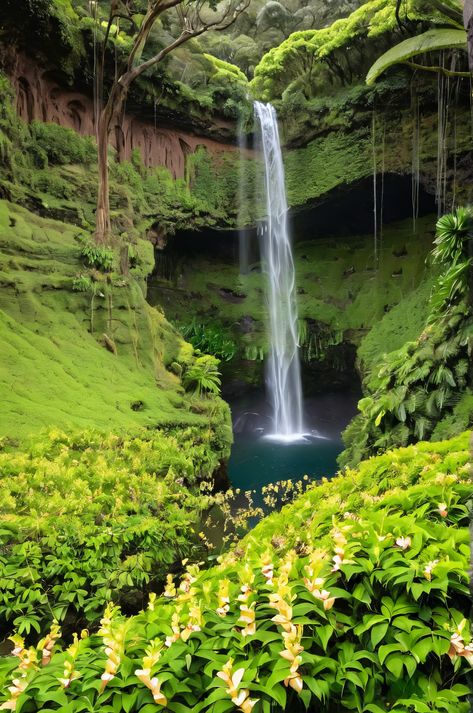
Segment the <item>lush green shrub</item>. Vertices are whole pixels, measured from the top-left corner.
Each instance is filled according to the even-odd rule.
[[[179,583],[169,574],[163,597],[151,596],[145,611],[136,617],[124,618],[116,608],[108,607],[98,633],[55,648],[57,630],[31,650],[16,638],[16,658],[5,658],[0,665],[0,686],[4,701],[17,699],[17,712],[48,710],[150,712],[163,708],[178,713],[203,711],[256,713],[285,710],[297,713],[307,707],[325,713],[353,710],[368,713],[468,713],[466,674],[473,652],[467,619],[470,608],[467,573],[469,550],[467,501],[471,498],[467,434],[448,443],[420,444],[367,461],[359,468],[315,487],[281,512],[266,519],[212,569],[203,571],[190,563]]]
[[[21,633],[43,630],[54,617],[60,621],[85,623],[95,621],[109,598],[139,610],[145,593],[163,579],[170,566],[199,549],[197,534],[201,515],[211,502],[200,486],[204,480],[211,480],[220,458],[211,429],[203,435],[194,428],[182,430],[175,436],[157,432],[140,432],[136,436],[102,435],[91,431],[72,437],[56,431],[30,445],[24,452],[0,452],[0,625],[2,630],[15,628]]]
[[[102,245],[87,241],[83,245],[81,249],[81,257],[85,259],[87,266],[106,272],[110,272],[113,268],[115,258],[115,254],[113,250]]]
[[[195,359],[185,371],[183,377],[183,383],[186,388],[194,391],[194,393],[200,396],[211,393],[216,394],[220,393],[220,373],[218,368],[220,361],[212,355],[203,355]]]
[[[369,454],[381,452],[387,448],[427,438],[432,434],[437,423],[450,413],[469,384],[469,360],[473,346],[473,319],[468,294],[468,276],[471,271],[471,260],[468,256],[468,243],[472,229],[472,211],[460,208],[452,214],[440,218],[437,224],[437,236],[432,254],[434,261],[441,264],[443,270],[433,287],[424,329],[417,340],[408,342],[398,350],[384,355],[366,383],[368,393],[358,404],[360,413],[350,424],[343,435],[346,449],[338,460],[341,465],[354,465]]]
[[[230,332],[220,325],[215,323],[205,324],[200,323],[194,318],[188,325],[177,325],[185,339],[191,343],[195,348],[207,354],[210,354],[224,361],[230,361],[235,356],[237,348],[232,336]]]
[[[90,137],[81,137],[78,133],[71,129],[63,127],[53,123],[46,123],[35,121],[31,125],[31,135],[33,144],[45,153],[51,163],[61,165],[79,163],[90,163],[96,160],[96,147]]]

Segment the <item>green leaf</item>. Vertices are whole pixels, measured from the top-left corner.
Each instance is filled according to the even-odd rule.
[[[388,629],[389,622],[384,622],[376,625],[372,628],[371,633],[371,642],[374,648],[375,648],[384,637]]]
[[[458,29],[431,29],[419,35],[407,39],[393,47],[385,53],[373,64],[368,73],[365,81],[369,85],[373,84],[384,72],[392,66],[406,61],[418,55],[445,49],[467,49],[466,36],[466,32]]]
[[[391,653],[387,658],[385,662],[386,667],[396,678],[400,678],[402,672],[404,660],[404,656],[400,654],[396,653]]]

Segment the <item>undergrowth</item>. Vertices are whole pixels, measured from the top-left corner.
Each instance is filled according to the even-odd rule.
[[[4,705],[16,704],[17,713],[40,710],[149,712],[164,709],[178,713],[240,710],[244,713],[290,710],[296,712],[310,706],[324,713],[354,710],[368,713],[421,712],[467,713],[467,665],[473,658],[468,615],[470,608],[467,575],[469,553],[468,518],[471,493],[467,434],[448,442],[433,444],[421,443],[370,460],[328,482],[316,485],[283,511],[268,518],[209,569],[203,570],[197,562],[188,563],[180,579],[169,573],[162,596],[152,593],[142,613],[126,618],[113,604],[108,606],[97,632],[79,634],[69,645],[56,626],[37,646],[29,647],[22,638],[14,637],[15,655],[2,660],[0,666]]]

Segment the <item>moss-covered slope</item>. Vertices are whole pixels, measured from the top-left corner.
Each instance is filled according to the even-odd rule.
[[[39,217],[4,201],[0,203],[0,321],[2,352],[0,371],[1,412],[0,435],[24,436],[45,426],[57,425],[65,429],[93,426],[103,429],[166,424],[206,424],[211,416],[192,412],[220,412],[222,445],[230,441],[226,408],[218,399],[193,405],[181,388],[179,378],[165,368],[173,362],[184,363],[191,358],[192,350],[166,321],[162,313],[148,305],[145,299],[142,275],[149,270],[149,244],[143,243],[142,256],[129,278],[96,275],[95,294],[74,291],[74,278],[84,270],[79,237],[81,232],[77,227]]]

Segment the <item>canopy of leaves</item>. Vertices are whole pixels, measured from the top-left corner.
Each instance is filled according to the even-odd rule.
[[[369,59],[377,49],[391,47],[394,39],[402,37],[396,14],[396,0],[369,0],[353,12],[349,17],[338,20],[326,28],[296,32],[280,45],[267,53],[256,68],[251,86],[255,96],[267,100],[278,99],[292,81],[306,82],[307,90],[313,93],[324,79],[327,64],[333,77],[337,77],[343,82],[349,82],[355,76],[361,77],[368,68]],[[406,0],[402,7],[402,14],[405,30],[413,34],[420,28],[426,29],[430,26],[452,25],[452,20],[439,10],[423,0]],[[455,0],[449,0],[446,6],[459,8]]]

